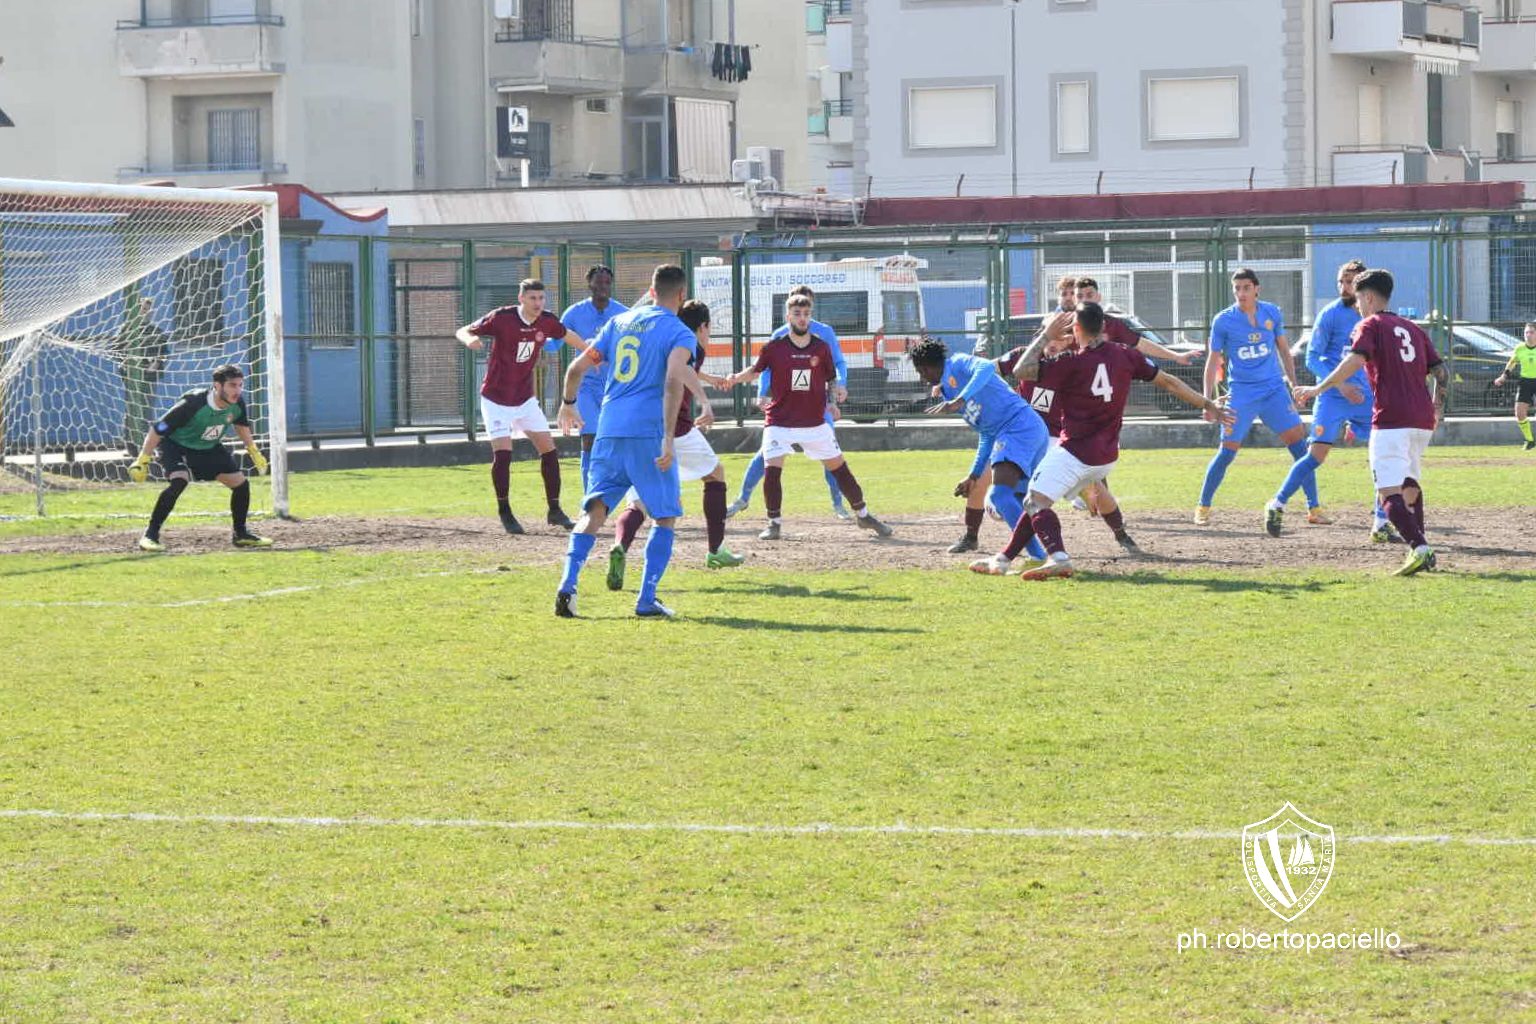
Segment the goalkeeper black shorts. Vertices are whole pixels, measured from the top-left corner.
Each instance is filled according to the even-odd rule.
[[[188,472],[194,481],[211,481],[224,474],[232,474],[240,471],[229,449],[222,443],[207,449],[196,449],[188,448],[164,438],[157,450],[159,461],[167,476],[177,472]]]

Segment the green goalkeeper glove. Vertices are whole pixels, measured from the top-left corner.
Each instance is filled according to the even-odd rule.
[[[148,478],[148,470],[151,456],[147,453],[141,453],[129,467],[127,472],[131,481],[135,483],[145,483]]]
[[[269,465],[268,461],[255,446],[247,447],[247,453],[252,465],[253,474],[258,476],[264,474],[268,471]]]

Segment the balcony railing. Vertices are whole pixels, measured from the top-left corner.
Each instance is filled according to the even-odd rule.
[[[158,175],[203,175],[245,173],[255,173],[277,175],[287,174],[288,169],[286,163],[266,162],[247,163],[187,164],[123,166],[118,168],[118,178]]]
[[[824,101],[824,111],[826,117],[849,117],[853,115],[853,101],[849,99],[834,100]]]
[[[852,15],[854,0],[823,0],[827,17],[848,17]]]
[[[214,15],[202,17],[180,17],[125,19],[117,20],[116,27],[118,31],[141,29],[220,26],[225,25],[250,25],[283,26],[285,22],[283,16],[251,13],[245,14]]]

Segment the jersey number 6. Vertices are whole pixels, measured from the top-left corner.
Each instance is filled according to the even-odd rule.
[[[616,381],[623,383],[633,380],[637,374],[640,361],[638,351],[640,344],[639,336],[627,335],[620,338],[616,347],[613,375]]]

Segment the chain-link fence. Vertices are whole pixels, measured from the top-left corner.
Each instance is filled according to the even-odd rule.
[[[1536,307],[1536,227],[1515,216],[1445,217],[1363,223],[1031,226],[971,234],[929,231],[899,238],[867,232],[782,239],[753,237],[733,251],[290,235],[283,242],[290,437],[308,439],[479,432],[477,390],[485,359],[456,342],[453,331],[494,307],[516,303],[519,280],[537,276],[547,285],[547,308],[556,313],[587,297],[586,271],[597,264],[614,269],[613,298],[630,306],[644,296],[656,264],[678,262],[691,272],[690,293],[710,303],[713,321],[707,368],[722,374],[748,366],[784,320],[785,300],[798,284],[813,290],[813,318],[836,333],[847,364],[843,417],[865,423],[917,414],[928,398],[905,355],[924,334],[942,340],[952,349],[997,355],[1031,338],[1055,304],[1061,278],[1089,279],[1107,308],[1140,334],[1161,365],[1199,390],[1203,383],[1209,323],[1232,300],[1230,274],[1240,266],[1256,270],[1263,299],[1281,307],[1298,376],[1304,381],[1311,322],[1337,294],[1336,269],[1349,258],[1388,268],[1396,277],[1395,309],[1425,325],[1452,369],[1451,410],[1459,414],[1505,412],[1514,387],[1492,387]],[[1193,411],[1157,389],[1138,384],[1129,411],[1134,415],[1193,415]],[[560,375],[574,353],[568,346],[538,376],[538,394],[553,417]],[[760,417],[755,391],[717,398],[719,417],[745,421]]]

